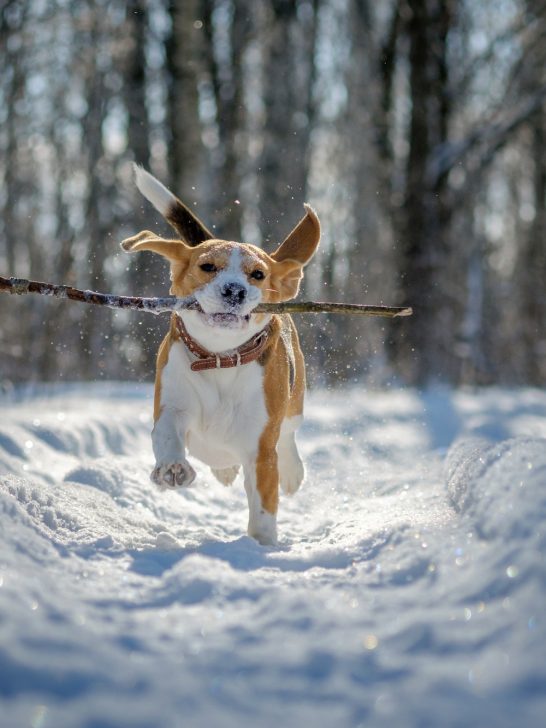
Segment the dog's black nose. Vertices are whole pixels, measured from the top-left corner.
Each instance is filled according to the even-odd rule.
[[[247,294],[247,290],[243,285],[236,283],[226,283],[222,288],[221,292],[224,299],[228,302],[233,305],[242,304]]]

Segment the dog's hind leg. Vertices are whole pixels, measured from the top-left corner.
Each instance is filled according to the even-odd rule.
[[[219,469],[211,468],[212,473],[219,482],[225,486],[231,486],[238,475],[240,468],[239,464],[235,466]]]
[[[303,463],[299,454],[295,438],[295,432],[301,423],[303,418],[300,416],[284,419],[282,426],[277,448],[280,483],[282,489],[285,494],[292,495],[297,491],[304,479],[305,475],[305,471]]]

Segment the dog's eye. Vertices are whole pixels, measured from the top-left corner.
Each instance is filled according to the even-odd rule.
[[[210,273],[218,271],[215,265],[211,263],[204,263],[200,265],[200,269],[205,272],[210,272]]]
[[[255,269],[257,270],[252,271],[250,275],[250,277],[256,280],[262,280],[266,277],[263,271],[259,269]]]

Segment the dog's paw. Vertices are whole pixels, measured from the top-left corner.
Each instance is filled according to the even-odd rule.
[[[296,493],[305,478],[305,470],[303,464],[299,458],[297,460],[293,459],[290,463],[283,463],[280,469],[280,484],[283,492],[288,495],[292,495]]]
[[[187,461],[158,466],[151,473],[151,480],[162,490],[172,489],[191,485],[196,477],[195,471]]]
[[[211,468],[213,474],[218,481],[222,484],[226,486],[231,486],[240,471],[240,466],[236,465],[231,467],[219,469]]]
[[[257,520],[253,519],[250,520],[247,532],[249,536],[256,540],[260,544],[266,546],[275,546],[278,544],[277,537],[276,517],[270,514],[263,513]]]

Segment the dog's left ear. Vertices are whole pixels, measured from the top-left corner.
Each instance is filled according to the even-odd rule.
[[[306,214],[300,221],[275,252],[269,256],[278,262],[289,260],[298,262],[301,266],[305,266],[310,260],[315,252],[320,240],[320,222],[318,216],[310,205],[304,204]]]
[[[314,210],[309,205],[304,204],[306,214],[275,252],[270,255],[275,263],[271,280],[273,290],[270,298],[271,302],[285,301],[295,297],[298,293],[300,281],[303,277],[303,268],[310,260],[315,252],[320,240],[320,222]]]

